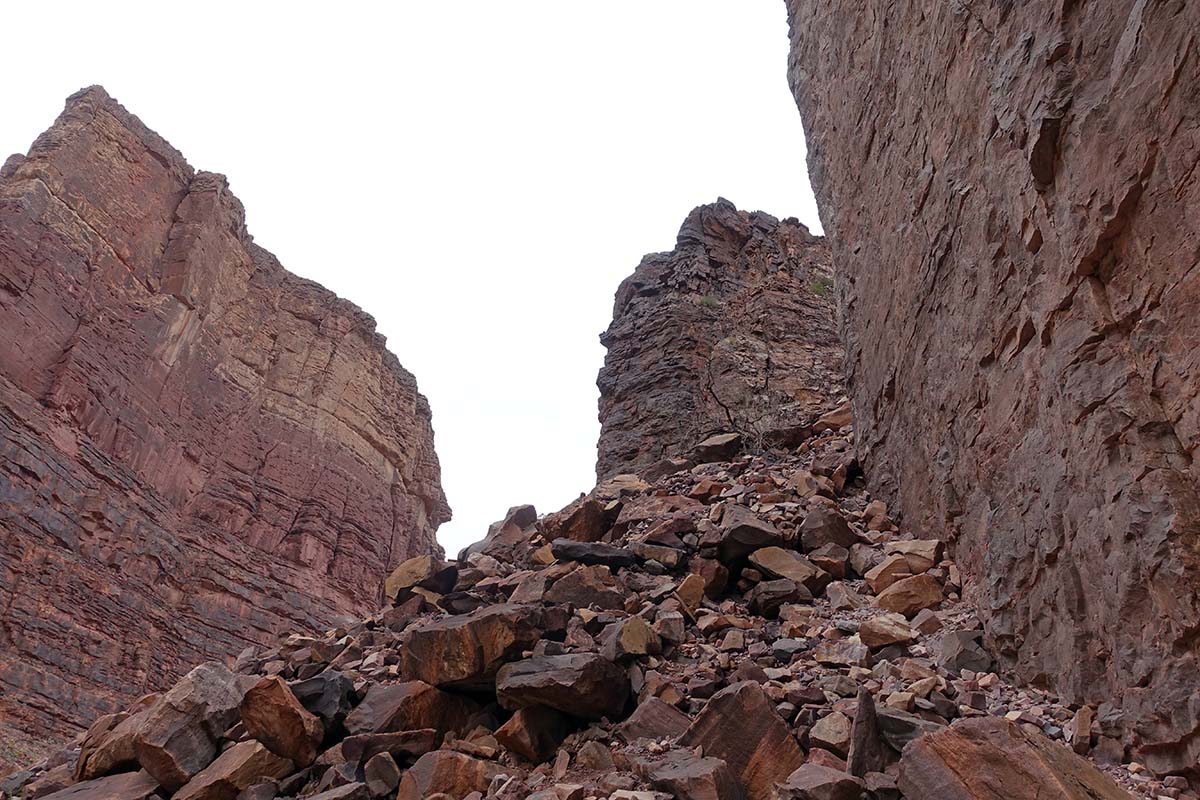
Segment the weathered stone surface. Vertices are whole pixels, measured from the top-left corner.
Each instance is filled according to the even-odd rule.
[[[415,588],[420,588],[439,594],[445,594],[453,589],[458,573],[457,567],[442,560],[435,554],[421,554],[406,560],[396,567],[388,576],[384,585],[384,596],[394,602],[401,599],[404,593]]]
[[[700,757],[687,753],[671,753],[665,763],[656,766],[650,771],[648,776],[652,784],[657,788],[670,793],[672,798],[680,800],[744,800],[745,795],[740,784],[725,762],[716,758]]]
[[[613,577],[609,568],[602,565],[582,566],[556,581],[544,595],[545,600],[554,603],[569,603],[578,607],[596,606],[601,609],[620,609],[624,607],[626,592]]]
[[[965,630],[949,632],[942,637],[938,659],[938,663],[953,674],[958,674],[964,669],[976,672],[988,672],[992,667],[992,659],[980,645],[981,632]]]
[[[261,742],[274,754],[293,762],[299,767],[307,766],[315,759],[324,734],[324,726],[320,719],[306,710],[283,680],[277,677],[265,677],[247,692],[240,704],[240,718],[249,736]]]
[[[839,770],[813,763],[803,765],[790,775],[785,783],[777,789],[774,800],[861,800],[865,786],[862,781],[855,777]]]
[[[683,223],[674,252],[648,255],[617,291],[612,324],[601,338],[608,351],[599,378],[601,431],[597,472],[601,479],[623,472],[636,472],[672,455],[684,455],[713,433],[739,433],[750,442],[769,437],[785,439],[790,431],[812,423],[843,389],[827,244],[793,219],[781,222],[763,212],[745,213],[723,200],[695,209]]]
[[[859,538],[840,515],[831,509],[818,506],[807,514],[801,525],[801,540],[804,550],[811,551],[833,543],[847,549],[858,542]]]
[[[674,738],[684,733],[690,725],[690,718],[680,710],[656,697],[649,697],[639,703],[632,715],[618,727],[618,734],[629,743],[641,738],[657,739]]]
[[[342,756],[349,762],[364,763],[379,753],[387,752],[399,761],[411,760],[437,748],[440,737],[437,731],[431,728],[387,733],[372,733],[351,735],[342,740],[341,745]]]
[[[751,554],[749,560],[752,565],[771,577],[789,579],[806,587],[813,596],[819,596],[832,579],[831,575],[800,554],[778,547],[767,547],[758,550]]]
[[[133,744],[136,761],[167,790],[174,791],[211,763],[217,754],[218,743],[224,731],[238,719],[238,709],[245,693],[255,679],[236,676],[220,663],[206,663],[194,669],[155,702],[143,715],[139,715]]]
[[[517,709],[511,718],[495,731],[495,739],[509,751],[517,754],[534,763],[539,763],[551,757],[573,726],[569,717],[554,709],[541,706],[532,706]]]
[[[919,738],[905,749],[900,762],[899,787],[906,797],[932,797],[949,800],[1031,800],[1052,797],[1067,800],[1131,800],[1131,796],[1094,766],[1064,747],[1006,720],[992,717],[962,720],[944,729]]]
[[[561,561],[574,561],[588,565],[604,565],[614,570],[624,567],[632,566],[637,561],[633,553],[626,549],[600,543],[574,541],[570,539],[562,538],[554,540],[551,544],[553,556]]]
[[[248,235],[242,207],[219,175],[193,171],[182,155],[96,86],[70,97],[62,115],[24,157],[9,161],[0,182],[0,627],[22,635],[0,638],[0,716],[30,732],[66,734],[152,690],[165,688],[196,662],[234,656],[248,644],[272,642],[283,630],[319,630],[347,615],[360,616],[376,609],[383,576],[405,557],[435,550],[434,531],[450,515],[440,485],[428,405],[364,312],[315,284],[290,274]]]
[[[775,526],[742,506],[726,505],[721,520],[721,537],[718,549],[721,561],[728,563],[744,558],[761,548],[775,546],[782,542],[782,536]]]
[[[158,797],[158,783],[144,771],[119,774],[79,783],[57,792],[44,796],[41,800],[147,800]]]
[[[1197,3],[1089,3],[895,4],[874,0],[839,4],[789,0],[793,45],[789,74],[805,122],[812,180],[836,255],[860,458],[876,491],[914,527],[955,538],[955,554],[1002,666],[1079,702],[1119,701],[1142,759],[1190,769],[1200,755],[1200,703],[1195,698],[1196,653],[1193,637],[1200,620],[1200,562],[1195,551],[1200,511],[1195,454],[1200,441],[1199,270],[1195,269],[1200,231],[1196,104],[1200,73],[1193,34],[1200,21]]]
[[[293,770],[293,762],[273,754],[260,742],[248,740],[232,746],[173,795],[173,800],[234,800],[240,791],[263,779],[281,778]]]
[[[847,758],[847,768],[850,773],[860,778],[871,772],[882,772],[886,765],[886,757],[873,697],[867,689],[859,687]]]
[[[804,762],[803,751],[763,690],[756,682],[744,681],[730,686],[715,694],[680,740],[683,747],[701,747],[705,756],[717,758],[725,762],[742,785],[748,800],[768,800],[774,784],[781,782]]]
[[[448,732],[462,732],[468,719],[479,709],[474,702],[463,696],[449,693],[421,681],[410,681],[396,684],[376,684],[371,686],[363,700],[346,718],[345,727],[349,734],[385,733],[434,729],[440,737]]]
[[[453,798],[462,798],[473,792],[486,792],[493,777],[502,771],[500,765],[453,751],[441,750],[424,755],[402,776],[396,800],[425,800],[441,793]]]
[[[927,575],[918,575],[898,580],[889,586],[876,597],[876,604],[881,608],[911,618],[924,609],[934,608],[942,602],[943,596],[942,588],[935,579]]]
[[[531,648],[544,633],[547,614],[540,606],[504,604],[484,608],[470,614],[458,615],[424,626],[410,635],[401,652],[401,670],[406,677],[441,686],[486,687],[491,684],[500,666],[519,657],[523,651]]]
[[[503,707],[513,709],[534,705],[542,705],[573,716],[587,719],[616,718],[622,715],[629,692],[629,679],[621,668],[599,655],[582,653],[564,655],[536,657],[506,665],[499,672],[496,679],[497,698]]]

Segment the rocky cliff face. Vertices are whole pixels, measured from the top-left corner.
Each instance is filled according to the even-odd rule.
[[[988,645],[1024,680],[1055,688],[1073,700],[1108,701],[1107,724],[1141,746],[1139,756],[1157,771],[1193,768],[1200,753],[1200,691],[1196,682],[1200,601],[1200,502],[1194,458],[1200,439],[1200,269],[1200,57],[1196,42],[1200,5],[1184,2],[887,3],[865,0],[844,4],[789,0],[793,45],[789,76],[808,132],[811,174],[834,250],[848,348],[847,367],[865,470],[914,527],[952,541],[986,625]]]
[[[364,312],[319,286],[290,274],[247,234],[242,207],[220,175],[193,171],[182,155],[95,87],[71,97],[61,118],[22,156],[10,158],[0,177],[0,718],[29,733],[62,733],[153,689],[163,688],[198,660],[230,657],[287,629],[315,629],[377,607],[383,577],[402,559],[436,550],[434,531],[450,514],[440,486],[428,405]]]
[[[804,429],[842,393],[841,362],[828,245],[794,219],[780,221],[763,212],[745,213],[724,200],[695,209],[683,223],[675,251],[648,255],[617,291],[612,324],[600,339],[608,350],[599,378],[601,431],[597,472],[601,478],[638,470],[664,458],[682,453],[712,433],[737,432],[749,439],[787,444],[803,439]]]

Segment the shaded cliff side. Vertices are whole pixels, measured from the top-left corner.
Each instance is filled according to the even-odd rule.
[[[363,310],[288,272],[246,232],[243,209],[220,175],[193,171],[180,154],[96,86],[70,97],[65,112],[25,155],[9,158],[0,176],[0,716],[27,734],[61,734],[172,680],[199,660],[228,657],[290,629],[313,630],[377,608],[383,576],[404,558],[437,550],[434,532],[449,517],[434,449],[429,407]]]
[[[597,473],[601,479],[623,472],[635,472],[666,457],[680,455],[712,433],[737,432],[751,442],[795,443],[806,435],[804,429],[842,396],[841,347],[838,339],[828,244],[794,219],[781,221],[763,212],[747,213],[724,200],[694,209],[681,227],[675,251],[648,255],[617,290],[612,324],[600,339],[608,351],[598,379],[600,430]]]
[[[1200,62],[1196,42],[1200,4],[1181,2],[886,3],[867,0],[836,4],[789,0],[792,46],[789,77],[808,132],[811,175],[834,251],[847,345],[847,370],[864,468],[874,484],[917,529],[952,540],[971,595],[982,611],[989,645],[1018,676],[1079,701],[1108,701],[1106,723],[1140,746],[1139,757],[1158,772],[1194,768],[1200,753],[1200,685],[1196,684],[1200,599],[1200,500],[1194,456],[1200,440],[1200,269]]]

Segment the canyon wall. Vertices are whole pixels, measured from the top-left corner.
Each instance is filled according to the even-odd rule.
[[[711,434],[736,431],[752,443],[783,442],[805,435],[804,428],[842,396],[841,360],[828,244],[794,219],[780,221],[762,212],[747,213],[724,200],[694,209],[683,224],[674,251],[648,255],[617,290],[612,324],[600,339],[608,351],[598,380],[600,429],[597,471],[599,478],[636,471],[667,457],[680,455]]]
[[[807,131],[811,177],[833,247],[860,457],[876,489],[903,513],[907,525],[951,541],[984,618],[988,645],[1017,676],[1081,702],[1109,701],[1103,720],[1139,747],[1139,757],[1158,771],[1194,768],[1200,753],[1200,503],[1194,459],[1200,439],[1200,104],[1200,4],[1192,2],[1000,2],[948,3],[788,0],[792,46],[789,76]]]
[[[383,577],[408,556],[436,551],[435,530],[449,517],[434,449],[429,407],[366,313],[317,285],[289,273],[246,232],[243,208],[220,175],[194,171],[179,153],[97,87],[71,96],[64,113],[24,157],[13,156],[0,173],[0,719],[34,736],[62,734],[144,693],[167,686],[195,662],[228,657],[289,629],[317,629],[378,608]]]

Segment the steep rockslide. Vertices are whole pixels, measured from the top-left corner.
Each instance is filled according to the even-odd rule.
[[[1194,460],[1200,439],[1200,68],[1200,4],[1181,0],[1091,3],[1057,1],[948,3],[788,0],[792,45],[789,76],[807,131],[811,175],[834,251],[860,457],[875,487],[914,529],[951,541],[985,625],[986,641],[1008,671],[1078,702],[1103,702],[1106,725],[1137,746],[1138,758],[1158,772],[1194,769],[1200,756],[1200,693],[1197,634],[1200,629],[1200,504]]]
[[[282,268],[246,231],[243,210],[222,176],[192,170],[183,156],[95,86],[71,97],[63,114],[25,156],[13,156],[0,171],[0,721],[31,735],[59,735],[172,682],[196,662],[230,657],[290,629],[318,629],[377,608],[383,576],[405,558],[437,551],[435,528],[449,517],[434,450],[429,406],[362,310]]]
[[[600,479],[644,468],[718,433],[735,433],[754,443],[794,444],[810,432],[808,427],[844,390],[828,244],[793,218],[781,221],[763,212],[747,213],[722,200],[693,210],[681,227],[675,251],[648,255],[617,290],[612,323],[601,339],[608,351],[599,377],[601,430],[597,469]]]

